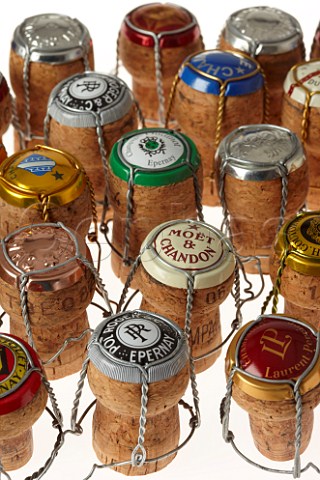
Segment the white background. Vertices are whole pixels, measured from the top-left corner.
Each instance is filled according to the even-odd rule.
[[[215,365],[208,371],[198,376],[199,389],[201,400],[202,424],[189,444],[183,449],[169,466],[152,476],[155,480],[209,478],[215,478],[219,480],[234,478],[250,480],[271,478],[275,475],[258,470],[244,462],[222,439],[219,418],[219,403],[225,392],[224,366],[225,348]],[[50,12],[65,14],[76,17],[86,24],[93,38],[96,66],[96,70],[107,73],[114,69],[117,34],[124,14],[140,4],[132,0],[113,2],[91,0],[69,1],[58,0],[45,2],[37,0],[26,1],[3,2],[2,9],[0,35],[0,69],[9,82],[8,65],[10,44],[14,28],[26,17],[36,14]],[[65,444],[46,476],[47,480],[84,479],[89,472],[93,463],[97,461],[91,445],[91,412],[83,423],[84,433],[79,437],[68,435]],[[235,10],[249,6],[264,5],[265,1],[246,2],[231,0],[227,2],[215,2],[186,0],[180,4],[192,11],[198,19],[203,35],[206,48],[215,48],[218,36],[226,18]],[[34,429],[34,456],[27,466],[20,470],[12,473],[12,479],[23,479],[39,468],[48,457],[54,443],[54,432],[48,415],[44,414]],[[309,53],[313,35],[320,17],[320,10],[318,2],[309,2],[284,0],[279,3],[272,2],[269,6],[279,6],[298,19],[303,29],[307,54]],[[269,462],[256,452],[249,431],[247,414],[240,410],[233,402],[231,424],[239,445],[252,458],[272,467],[280,467],[275,463]],[[52,383],[65,418],[65,428],[69,427],[70,412],[78,375]],[[102,272],[111,298],[117,300],[121,290],[120,282],[115,279],[110,269],[108,256],[109,252],[104,245],[104,258]],[[311,445],[302,458],[303,465],[312,460],[319,464],[319,440],[320,436],[319,413],[317,413]],[[224,333],[228,333],[228,328],[235,315],[231,297],[221,308],[221,317]],[[244,311],[244,321],[255,319],[259,313],[263,299],[270,288],[270,281],[266,279],[267,285],[264,295],[257,301],[249,305]],[[206,221],[219,227],[221,218],[219,209],[210,209],[205,209]],[[96,472],[93,478],[99,479],[106,478],[113,480],[124,478],[121,474],[107,470],[101,470]],[[86,382],[80,410],[81,413],[93,398]],[[98,311],[90,308],[90,321],[93,328],[102,320]],[[12,131],[5,135],[4,140],[8,153],[12,154]],[[182,437],[188,433],[188,417],[183,413],[181,419]],[[303,477],[307,479],[319,478],[315,471],[309,470]],[[286,463],[279,466],[290,470],[292,464]],[[291,478],[286,475],[278,475],[278,479]]]

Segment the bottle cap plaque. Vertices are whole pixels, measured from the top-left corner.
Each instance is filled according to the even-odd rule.
[[[298,64],[291,68],[286,77],[284,84],[284,90],[286,94],[294,100],[304,105],[305,105],[307,97],[310,95],[309,107],[320,107],[320,59],[314,59]]]

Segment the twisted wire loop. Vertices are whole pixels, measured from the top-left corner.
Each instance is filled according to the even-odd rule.
[[[15,130],[18,134],[19,140],[19,146],[20,150],[22,150],[26,148],[25,140],[24,137],[19,117],[17,112],[16,99],[11,96],[12,119],[12,121],[11,122]]]
[[[141,394],[141,405],[139,423],[139,432],[138,441],[136,447],[133,449],[131,457],[131,462],[134,467],[139,467],[143,466],[146,460],[146,450],[144,446],[147,417],[148,389],[149,389],[148,380],[148,375],[147,371],[143,368],[141,368],[142,377]]]
[[[145,247],[136,258],[132,265],[123,289],[121,295],[119,302],[118,301],[117,313],[120,313],[125,300],[127,296],[128,292],[129,289],[134,276],[139,266],[141,261],[141,257],[146,247]]]
[[[224,114],[225,104],[225,94],[227,85],[226,81],[220,84],[220,88],[218,100],[217,118],[216,123],[216,128],[214,144],[214,150],[217,150],[221,139],[221,133]],[[213,196],[214,190],[214,183],[215,161],[215,155],[213,155],[211,163],[210,180],[210,191]]]
[[[108,175],[107,156],[107,152],[104,139],[102,124],[101,117],[99,112],[91,112],[95,119],[96,128],[96,132],[97,136],[99,149],[102,162],[102,164],[105,180],[107,186],[108,183]]]
[[[44,372],[41,372],[41,375],[42,381],[47,391],[52,407],[55,416],[54,427],[56,428],[61,427],[62,429],[63,425],[63,416],[58,404],[54,391]]]
[[[29,345],[34,349],[36,350],[34,343],[31,327],[30,323],[27,298],[27,293],[26,286],[28,282],[29,279],[28,274],[23,273],[25,274],[21,274],[20,279],[19,287],[20,293],[20,298],[21,312],[23,319],[24,324],[26,331]]]
[[[154,39],[154,56],[155,66],[156,86],[159,105],[159,118],[161,126],[165,126],[165,99],[164,94],[162,74],[162,70],[161,51],[158,38],[155,34]]]
[[[280,291],[281,286],[281,282],[283,271],[285,267],[288,254],[286,250],[281,257],[280,261],[280,265],[278,269],[277,274],[276,280],[273,289],[273,297],[272,314],[273,314],[277,313],[277,309]]]
[[[293,474],[293,478],[300,478],[301,474],[301,465],[300,450],[301,446],[302,428],[302,399],[299,388],[295,388],[294,394],[295,398],[296,408],[296,420],[295,443],[295,452],[294,461]]]
[[[140,105],[138,101],[134,96],[131,90],[130,92],[131,96],[135,107],[138,120],[141,126],[141,128],[146,128],[144,116],[140,107]]]
[[[49,365],[55,361],[64,351],[71,343],[73,343],[81,341],[88,333],[92,333],[93,330],[90,328],[86,328],[80,335],[76,337],[69,337],[65,339],[62,345],[59,349],[51,358],[46,361],[41,362],[45,366]]]
[[[24,59],[23,70],[23,88],[24,92],[25,126],[25,130],[24,135],[26,140],[31,141],[31,130],[30,121],[31,117],[30,108],[30,96],[29,73],[30,59],[31,53],[28,48],[26,55]]]
[[[226,202],[224,188],[226,169],[226,162],[221,162],[219,171],[218,188],[218,192],[222,208],[223,220],[220,228],[221,230],[230,240],[232,243],[232,233],[230,223],[229,214]]]
[[[49,201],[49,197],[45,194],[40,194],[39,196],[41,213],[43,218],[44,222],[48,222],[49,220],[49,207],[48,209]]]
[[[195,362],[191,350],[192,339],[191,332],[191,320],[193,304],[194,288],[194,277],[189,275],[188,274],[187,293],[186,311],[185,322],[185,332],[187,340],[189,358],[190,366],[190,377],[194,408],[195,410],[195,415],[191,420],[196,428],[200,427],[201,421],[200,411],[199,406],[199,402],[200,402],[195,370]]]
[[[71,412],[71,432],[77,434],[82,434],[82,429],[79,422],[77,422],[77,418],[78,414],[80,399],[82,395],[83,388],[85,379],[87,374],[87,370],[89,362],[89,358],[88,354],[84,361],[81,369],[74,400],[73,405]]]
[[[235,438],[233,432],[229,430],[230,413],[232,393],[233,382],[233,378],[237,369],[233,368],[232,369],[229,375],[226,389],[226,393],[221,403],[220,408],[220,417],[222,425],[222,435],[225,442],[229,443],[231,439]]]
[[[264,90],[263,109],[263,118],[262,123],[267,123],[269,122],[270,110],[270,95],[269,88],[265,73],[261,66],[259,66],[260,72],[262,74],[264,82]]]
[[[82,43],[83,57],[83,62],[85,71],[91,71],[91,69],[89,59],[90,41],[91,40],[87,39]]]
[[[288,197],[288,170],[286,166],[287,165],[279,164],[278,167],[280,172],[281,178],[282,187],[281,192],[281,201],[280,212],[279,221],[277,229],[277,233],[279,232],[285,220],[286,209]]]
[[[306,97],[303,110],[301,125],[301,139],[303,146],[307,140],[308,136],[309,119],[310,111],[310,107],[311,93],[306,89],[305,88]]]
[[[91,271],[94,276],[96,284],[109,310],[110,314],[110,316],[113,312],[113,310],[109,300],[108,293],[98,271],[91,262],[87,259],[81,254],[78,254],[78,259]]]
[[[128,182],[128,187],[126,195],[127,204],[126,207],[126,215],[125,230],[124,245],[123,262],[125,266],[130,266],[131,262],[129,258],[130,236],[131,226],[131,222],[133,214],[134,207],[133,205],[134,183],[133,177],[134,173],[133,174],[133,169],[130,169],[130,174]]]
[[[195,200],[197,212],[197,214],[199,221],[204,222],[203,208],[202,203],[202,191],[201,191],[198,178],[197,173],[194,168],[193,169],[189,163],[188,165],[191,171],[193,179],[193,183],[195,195]]]
[[[114,70],[114,75],[117,76],[119,75],[120,59],[120,40],[121,30],[119,30],[117,38],[116,47],[116,62]]]
[[[180,79],[179,75],[179,71],[175,76],[171,87],[168,105],[165,121],[165,128],[168,128],[170,120],[170,118],[173,108],[176,91],[177,85]],[[183,64],[181,68],[183,68],[184,64]]]
[[[1,478],[2,473],[7,479],[8,480],[12,480],[9,474],[5,471],[1,461],[1,457],[0,460],[0,480]]]

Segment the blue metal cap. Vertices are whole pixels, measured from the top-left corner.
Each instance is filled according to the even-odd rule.
[[[194,54],[187,58],[180,69],[179,76],[187,85],[196,90],[205,93],[219,95],[221,84],[226,83],[226,96],[235,96],[249,94],[255,92],[263,87],[264,81],[259,64],[253,59],[242,53],[217,50],[209,50]]]

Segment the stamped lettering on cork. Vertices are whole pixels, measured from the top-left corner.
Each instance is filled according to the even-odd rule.
[[[273,380],[286,380],[298,378],[310,365],[314,358],[316,350],[316,337],[308,328],[301,324],[277,317],[273,318],[268,317],[263,319],[251,328],[247,333],[240,346],[239,357],[240,367],[245,371],[259,378],[263,378]]]
[[[150,319],[142,315],[140,316],[125,315],[107,322],[100,335],[98,341],[105,351],[115,359],[119,359],[144,366],[154,362],[164,360],[175,352],[178,345],[179,339],[176,331],[168,324],[159,319],[154,318]]]

